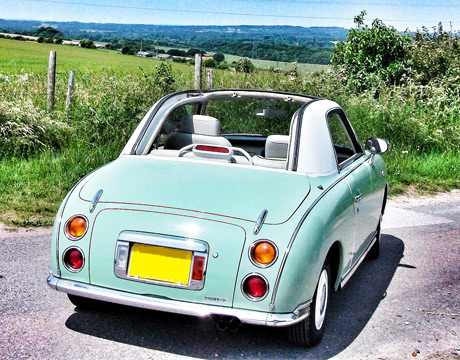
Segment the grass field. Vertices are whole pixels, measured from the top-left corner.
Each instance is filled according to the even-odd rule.
[[[0,39],[0,72],[4,74],[11,74],[30,73],[43,74],[47,73],[49,53],[54,49],[57,53],[58,72],[67,72],[71,70],[82,73],[93,73],[97,74],[111,72],[118,75],[123,74],[127,74],[142,75],[141,67],[146,72],[150,71],[161,62],[153,59],[122,55],[120,52],[114,51],[94,49],[86,49],[75,46],[49,44],[11,40],[5,39]],[[190,66],[182,64],[174,64],[174,69],[178,71],[189,71]]]
[[[278,68],[284,71],[288,71],[296,68],[300,74],[305,74],[320,71],[326,70],[329,66],[327,65],[296,63],[280,62],[268,60],[250,59],[257,68],[263,70],[269,70]],[[237,62],[242,58],[239,56],[229,54],[225,54],[225,59],[228,63]],[[167,51],[173,49],[170,47],[166,47],[160,46],[157,48]],[[174,48],[177,49],[186,51],[190,49],[184,48]],[[216,52],[209,52],[208,54],[212,56]]]
[[[82,73],[93,73],[112,72],[116,74],[142,74],[141,69],[147,72],[151,71],[161,61],[156,59],[122,55],[119,51],[95,49],[87,49],[71,46],[18,41],[5,39],[0,39],[0,71],[4,74],[37,73],[47,73],[49,52],[53,50],[57,51],[58,72],[66,72],[73,70]],[[289,70],[296,66],[301,74],[315,71],[320,71],[328,67],[324,65],[304,64],[298,64],[261,60],[253,60],[254,64],[261,69],[280,68],[284,71]],[[175,71],[188,72],[193,68],[189,65],[174,62],[173,67]],[[241,57],[230,55],[226,55],[227,62],[238,61]]]
[[[193,87],[193,66],[183,64],[122,55],[116,52],[84,49],[77,47],[42,44],[0,39],[0,222],[21,226],[36,225],[50,225],[60,202],[74,183],[88,172],[117,157],[128,138],[147,110],[164,94]],[[372,91],[356,95],[350,92],[328,71],[293,78],[285,74],[263,71],[247,74],[216,70],[215,75],[215,88],[258,88],[310,94],[335,100],[343,107],[350,118],[361,140],[377,135],[390,141],[390,152],[384,156],[388,167],[391,194],[400,194],[410,187],[423,192],[433,192],[460,187],[460,132],[458,102],[448,100],[445,96],[447,86],[425,86],[420,89],[421,102],[416,88],[393,88],[381,91],[377,99]],[[57,50],[56,110],[49,114],[46,109],[47,64],[50,50]],[[64,111],[68,70],[77,71],[74,105],[71,112]]]

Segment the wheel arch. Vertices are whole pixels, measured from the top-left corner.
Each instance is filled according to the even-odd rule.
[[[387,201],[388,193],[388,182],[385,186],[384,194],[383,198],[382,205],[381,215],[383,215],[385,211]]]
[[[330,247],[326,256],[326,261],[330,263],[331,269],[331,284],[335,290],[338,290],[340,285],[340,278],[339,274],[342,263],[342,258],[343,258],[342,254],[343,250],[342,246],[339,241],[335,241]]]

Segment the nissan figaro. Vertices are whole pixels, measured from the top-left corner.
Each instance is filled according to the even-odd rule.
[[[92,172],[77,183],[64,199],[57,213],[51,241],[51,272],[47,280],[50,288],[67,293],[71,302],[81,309],[90,308],[97,302],[109,302],[142,308],[201,317],[212,316],[222,328],[238,323],[287,328],[288,338],[294,344],[308,347],[316,345],[323,337],[331,294],[345,285],[364,258],[377,258],[379,254],[380,231],[388,190],[385,164],[381,156],[389,148],[386,141],[376,137],[368,139],[362,147],[352,126],[341,107],[335,102],[311,96],[273,91],[224,89],[204,91],[191,90],[178,92],[164,97],[154,104],[140,123],[116,160]]]

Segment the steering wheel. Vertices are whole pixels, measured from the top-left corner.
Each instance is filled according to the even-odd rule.
[[[249,162],[250,165],[253,165],[253,161],[252,158],[248,152],[242,148],[236,147],[223,146],[223,147],[231,149],[235,152],[241,153]],[[198,145],[206,145],[204,144],[190,144],[183,147],[179,150],[178,157],[181,157],[187,152],[193,151],[193,148]],[[218,145],[210,145],[213,146],[220,146]]]

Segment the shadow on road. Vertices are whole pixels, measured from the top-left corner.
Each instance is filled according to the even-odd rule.
[[[343,290],[333,295],[323,340],[317,347],[310,349],[297,348],[287,342],[285,329],[281,329],[252,326],[242,326],[238,332],[222,332],[217,329],[212,320],[157,312],[120,306],[111,306],[103,311],[81,311],[77,309],[66,321],[66,327],[75,331],[104,339],[174,354],[192,356],[200,358],[226,358],[305,359],[326,359],[338,354],[353,342],[359,335],[386,294],[387,289],[403,256],[404,246],[403,241],[390,235],[381,235],[381,254],[378,260],[363,262],[358,270]]]

